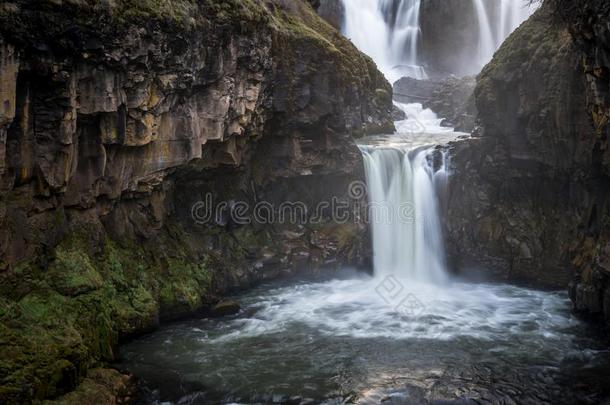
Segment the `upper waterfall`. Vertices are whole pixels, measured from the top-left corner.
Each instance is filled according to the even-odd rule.
[[[496,0],[492,2],[481,0],[472,0],[476,11],[479,31],[479,56],[476,68],[479,70],[492,59],[494,53],[511,33],[534,12],[536,7],[526,0]]]
[[[408,76],[423,79],[427,77],[425,72],[418,59],[418,51],[420,36],[420,26],[419,22],[420,0],[342,0],[345,10],[345,16],[343,28],[344,35],[352,40],[359,49],[374,59],[380,69],[389,81],[393,82],[404,76]]]
[[[494,53],[508,36],[514,30],[535,11],[536,6],[530,4],[529,0],[469,0],[464,0],[464,7],[455,16],[447,13],[451,8],[435,11],[438,5],[430,0],[341,0],[344,10],[342,32],[363,52],[370,56],[391,83],[405,76],[422,79],[437,75],[475,73],[491,60]],[[430,57],[430,53],[443,52],[435,47],[443,47],[445,43],[455,43],[453,48],[443,50],[447,55],[464,53],[461,58],[454,58],[451,66],[436,66],[435,59]],[[467,30],[470,34],[464,37],[447,27],[454,25],[448,20],[453,18],[471,21],[470,25],[460,28],[460,34]],[[432,26],[436,37],[431,43],[425,33],[422,35],[422,25],[427,22],[428,30]],[[448,36],[462,38],[462,45],[449,41]],[[421,14],[424,6],[433,7],[433,12]],[[474,48],[474,52],[465,51]],[[436,25],[430,25],[433,21]]]

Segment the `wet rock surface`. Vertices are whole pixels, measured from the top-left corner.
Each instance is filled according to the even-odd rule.
[[[456,131],[470,132],[474,129],[476,116],[476,108],[473,95],[476,84],[476,79],[470,76],[461,78],[451,76],[440,80],[420,80],[404,77],[393,84],[394,96],[395,100],[404,103],[421,103],[426,108],[430,108],[440,117],[444,118],[441,126],[454,127]]]
[[[432,99],[434,93],[440,86],[440,81],[428,80],[420,80],[409,77],[404,77],[393,83],[393,94],[395,99],[400,102],[407,103],[423,103]]]
[[[474,129],[477,112],[473,95],[476,84],[476,78],[470,76],[462,78],[450,77],[441,81],[439,85],[434,91],[429,100],[424,103],[424,107],[432,109],[440,117],[444,118],[441,125],[452,127],[457,131],[470,133]]]
[[[537,285],[565,288],[571,278],[570,250],[576,235],[579,219],[586,214],[588,201],[584,187],[585,170],[590,168],[593,145],[591,123],[585,111],[585,91],[582,75],[575,66],[579,53],[565,26],[554,20],[547,9],[543,9],[516,31],[497,53],[494,59],[479,76],[475,95],[481,128],[475,132],[475,137],[452,145],[452,161],[455,171],[450,186],[447,215],[449,251],[458,267],[473,268],[479,266],[506,279],[525,281]],[[524,46],[530,47],[523,53]]]
[[[214,317],[221,317],[230,315],[234,315],[240,311],[240,306],[237,302],[229,300],[223,300],[213,306],[210,310],[210,315]]]

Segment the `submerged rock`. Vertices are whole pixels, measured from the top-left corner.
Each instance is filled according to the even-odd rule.
[[[213,317],[222,317],[237,314],[240,310],[240,305],[236,301],[228,300],[223,300],[213,306],[210,310],[210,315]]]

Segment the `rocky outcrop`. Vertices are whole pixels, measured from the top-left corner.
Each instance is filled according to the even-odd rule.
[[[588,16],[580,26],[593,28],[584,34],[592,48],[582,45],[574,20],[578,14],[573,12],[565,19],[559,18],[557,3],[548,2],[510,37],[479,76],[475,96],[481,126],[472,139],[455,143],[451,146],[454,171],[448,204],[447,222],[450,251],[456,265],[462,269],[483,268],[499,277],[541,286],[565,288],[572,279],[577,279],[571,294],[577,308],[600,314],[604,307],[607,288],[603,268],[608,216],[608,187],[606,150],[607,124],[600,114],[608,105],[599,89],[607,89],[607,58],[603,57],[607,44],[603,21],[608,21],[608,7],[600,3],[592,8],[597,14],[598,25]],[[573,7],[581,11],[590,10],[588,5],[574,3]]]
[[[328,208],[314,212],[320,201],[349,202],[348,183],[362,177],[362,163],[353,138],[367,133],[391,131],[391,88],[369,59],[318,17],[306,1],[194,2],[183,0],[164,2],[65,2],[21,0],[0,6],[0,314],[0,402],[18,403],[60,395],[71,390],[87,376],[87,370],[113,360],[118,340],[155,328],[160,321],[185,316],[212,306],[224,291],[304,269],[359,261],[367,247],[358,223],[334,224]],[[278,221],[236,221],[236,204],[271,204],[272,215],[280,215],[279,201],[302,202],[309,210],[301,217]],[[206,219],[205,210],[212,205],[216,214]]]
[[[576,273],[570,288],[570,295],[576,309],[586,314],[605,318],[606,324],[610,325],[610,266],[607,258],[610,251],[610,160],[608,140],[610,133],[610,39],[610,3],[598,0],[576,4],[559,0],[551,1],[555,11],[566,23],[582,55],[581,66],[586,82],[587,95],[585,107],[592,120],[594,130],[592,134],[591,166],[590,171],[593,178],[590,189],[591,201],[591,208],[581,224],[579,243],[572,263]]]
[[[440,81],[428,80],[420,80],[409,77],[402,77],[393,84],[393,91],[394,99],[403,103],[422,103],[431,100],[434,93],[440,85]]]
[[[471,132],[474,128],[476,113],[473,94],[476,83],[475,78],[469,76],[461,78],[451,76],[439,81],[429,80],[420,80],[404,77],[393,83],[394,99],[404,103],[422,103],[425,108],[430,108],[440,117],[444,118],[441,124],[450,127],[454,127],[456,131]]]

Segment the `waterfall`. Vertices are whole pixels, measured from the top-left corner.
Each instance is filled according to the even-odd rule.
[[[368,188],[370,221],[372,230],[375,275],[382,276],[393,275],[410,280],[439,283],[447,279],[438,194],[447,186],[447,165],[443,158],[440,170],[435,170],[429,158],[431,146],[442,141],[442,134],[453,129],[440,128],[440,121],[432,111],[423,109],[421,104],[401,105],[397,103],[398,107],[404,110],[409,118],[397,123],[398,133],[387,137],[379,144],[361,144]],[[420,0],[342,0],[345,10],[343,32],[362,51],[372,57],[386,77],[391,83],[406,75],[420,79],[428,77],[418,61],[418,44],[421,34],[419,22]],[[499,7],[481,0],[473,0],[479,24],[480,66],[489,61],[501,42],[525,17],[517,9],[523,0],[494,0]]]
[[[491,59],[496,49],[496,42],[492,30],[488,13],[483,0],[473,0],[476,12],[479,29],[479,65],[481,67]]]
[[[391,83],[404,76],[414,77],[422,80],[427,77],[423,67],[419,65],[418,56],[418,49],[421,33],[419,21],[420,5],[421,0],[342,0],[344,5],[345,13],[343,32],[360,50],[374,59],[380,69]]]
[[[373,58],[379,68],[391,83],[405,76],[421,79],[428,78],[418,54],[421,39],[420,14],[421,0],[341,0],[344,6],[345,14],[342,31],[360,50]],[[478,24],[479,52],[478,59],[472,60],[476,70],[480,70],[484,65],[490,61],[494,53],[508,36],[513,31],[532,14],[536,7],[529,4],[527,0],[472,0]]]
[[[369,197],[370,218],[373,241],[375,275],[383,276],[392,275],[410,280],[440,283],[446,279],[445,266],[445,257],[436,190],[438,185],[437,179],[444,176],[445,170],[444,166],[436,174],[428,159],[429,147],[422,147],[413,149],[397,147],[371,147],[363,146],[362,150],[364,158]]]
[[[474,5],[477,17],[479,33],[479,51],[478,70],[490,61],[494,53],[511,33],[535,11],[535,6],[529,4],[527,0],[499,0],[492,2],[481,0],[472,0]]]

